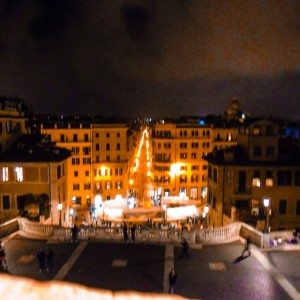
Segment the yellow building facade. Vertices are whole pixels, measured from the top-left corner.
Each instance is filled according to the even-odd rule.
[[[152,136],[153,160],[153,166],[154,178],[153,183],[154,187],[153,192],[153,197],[160,197],[166,195],[176,196],[181,195],[185,195],[193,199],[203,199],[206,197],[207,185],[207,163],[204,157],[214,149],[222,149],[236,144],[237,128],[228,128],[198,125],[198,123],[184,123],[160,122],[153,125]]]
[[[127,172],[127,163],[131,152],[129,144],[128,133],[128,126],[125,124],[98,124],[90,123],[85,125],[80,123],[68,124],[65,126],[59,126],[59,124],[52,124],[51,126],[41,125],[41,133],[49,136],[58,146],[71,150],[72,154],[67,163],[68,173],[66,198],[68,206],[84,210],[88,209],[94,204],[96,196],[100,196],[103,200],[114,199],[118,194],[126,198],[127,194],[126,176]]]

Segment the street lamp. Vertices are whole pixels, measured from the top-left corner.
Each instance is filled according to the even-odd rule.
[[[62,210],[63,204],[61,203],[59,203],[57,207],[59,211],[59,226],[62,226]]]
[[[266,209],[266,219],[265,232],[268,233],[269,233],[269,221],[270,207],[269,209],[270,205],[270,199],[268,198],[264,198],[263,200],[263,204]]]

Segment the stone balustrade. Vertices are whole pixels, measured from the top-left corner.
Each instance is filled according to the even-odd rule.
[[[2,238],[20,229],[19,228],[18,220],[16,218],[14,219],[13,219],[4,223],[0,226],[0,238]]]
[[[188,299],[178,295],[173,295],[153,293],[145,293],[130,291],[126,291],[114,292],[109,290],[90,288],[78,284],[74,284],[67,282],[50,281],[46,282],[42,282],[31,279],[28,279],[4,274],[0,274],[0,293],[6,299],[12,299],[33,300],[37,299],[50,300],[54,299],[61,300],[80,300],[84,299],[95,300],[97,299],[114,300],[166,300],[170,299],[177,300]]]

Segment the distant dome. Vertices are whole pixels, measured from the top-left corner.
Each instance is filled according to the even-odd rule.
[[[238,118],[238,115],[241,110],[240,109],[240,102],[234,97],[230,103],[226,111],[227,118],[230,119],[234,119]]]

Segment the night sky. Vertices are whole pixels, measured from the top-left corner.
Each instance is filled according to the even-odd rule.
[[[23,98],[28,106],[36,113],[77,114],[97,113],[106,116],[119,115],[127,117],[145,116],[160,117],[175,117],[181,115],[201,115],[223,113],[233,96],[238,98],[244,111],[253,116],[272,116],[300,119],[300,1],[234,0],[197,0],[126,1],[76,0],[0,0],[0,95]]]

